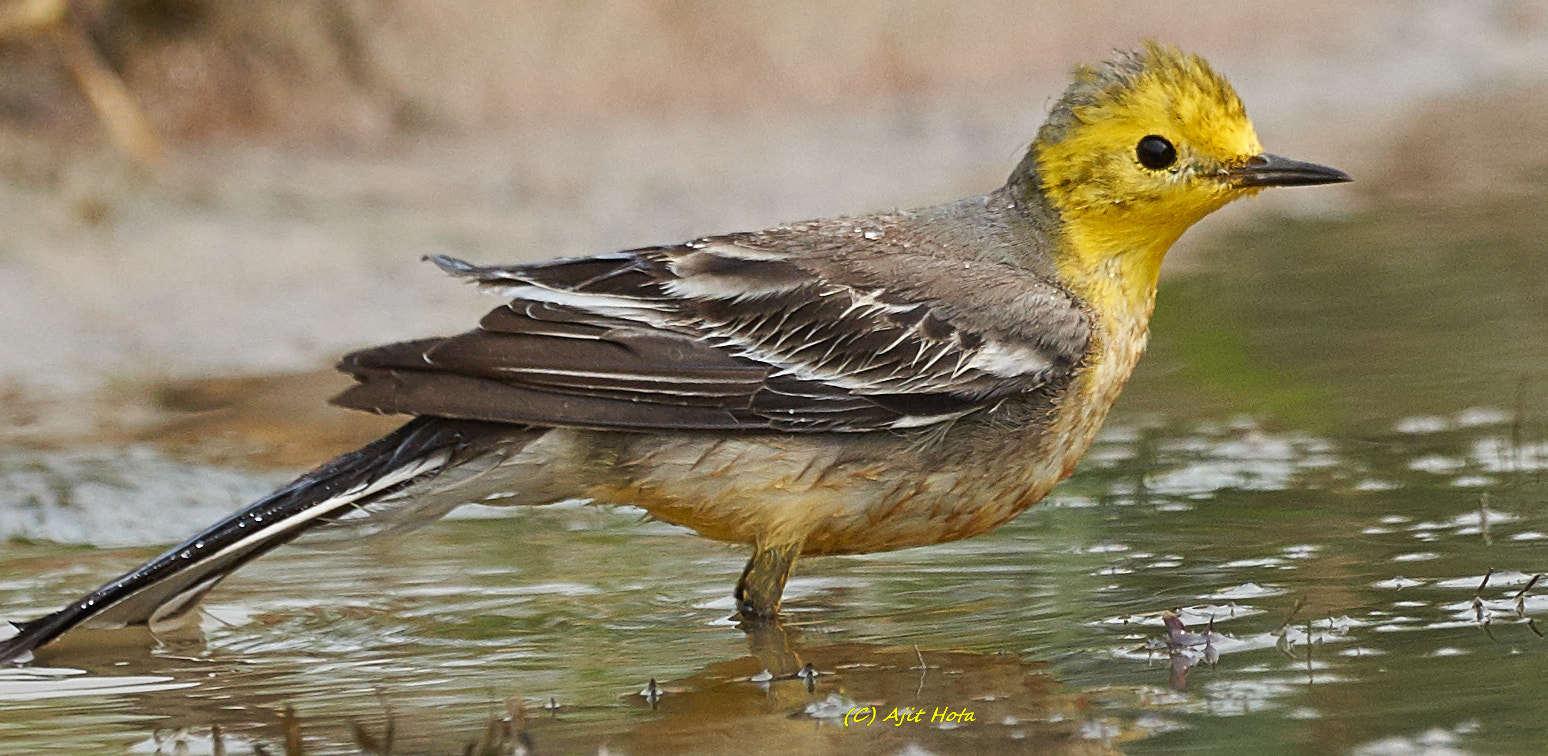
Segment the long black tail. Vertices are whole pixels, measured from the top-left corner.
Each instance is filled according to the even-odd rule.
[[[342,455],[54,613],[17,625],[19,633],[0,642],[0,663],[29,659],[30,652],[82,623],[108,627],[153,623],[185,613],[232,571],[315,526],[341,518],[360,506],[445,470],[490,448],[516,428],[508,425],[423,417],[410,421],[392,433],[356,451]]]

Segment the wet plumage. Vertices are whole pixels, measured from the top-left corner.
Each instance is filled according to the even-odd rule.
[[[348,356],[340,366],[362,382],[337,400],[345,406],[382,412],[468,417],[552,426],[618,430],[654,429],[819,432],[857,432],[918,427],[943,422],[1067,378],[1090,344],[1090,318],[1062,287],[1009,264],[953,259],[919,233],[919,216],[898,214],[696,240],[680,246],[649,248],[607,256],[506,267],[477,267],[438,257],[441,267],[513,302],[488,314],[477,330],[457,336],[369,350]],[[912,279],[889,286],[869,274],[869,262],[882,257],[911,271]],[[997,309],[1018,311],[1022,317],[1002,324],[973,315]],[[965,280],[982,282],[966,294],[954,291]],[[887,233],[906,240],[907,248],[888,245]]]
[[[772,617],[796,557],[920,546],[975,535],[998,526],[1035,503],[1074,469],[1143,351],[1161,258],[1184,229],[1216,208],[1268,186],[1347,181],[1339,171],[1262,154],[1237,95],[1201,59],[1153,44],[1099,67],[1082,67],[1004,187],[985,195],[918,210],[816,221],[577,259],[488,268],[438,256],[440,268],[508,300],[468,333],[383,346],[348,355],[339,366],[359,382],[335,401],[350,408],[417,416],[393,434],[318,469],[57,613],[18,626],[19,635],[0,643],[0,660],[18,659],[79,623],[134,624],[176,618],[237,567],[312,528],[405,529],[468,502],[534,505],[575,498],[636,507],[715,539],[751,545],[753,553],[735,595],[744,619]]]

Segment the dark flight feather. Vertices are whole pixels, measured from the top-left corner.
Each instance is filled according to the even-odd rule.
[[[339,366],[361,382],[335,399],[339,405],[378,412],[418,414],[590,429],[851,432],[918,427],[957,418],[1013,394],[1030,392],[1072,373],[1089,343],[1089,322],[1067,294],[1046,284],[1019,292],[1046,329],[1033,339],[1004,329],[965,327],[931,301],[809,270],[794,256],[757,246],[757,235],[742,234],[594,257],[517,266],[481,267],[446,257],[431,258],[441,268],[514,300],[486,315],[478,329],[456,336],[384,346],[348,355]]]

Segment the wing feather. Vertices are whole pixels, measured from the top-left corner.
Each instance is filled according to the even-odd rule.
[[[1012,395],[1037,391],[1072,375],[1089,346],[1088,318],[1068,293],[1029,273],[998,282],[1031,311],[1003,328],[969,316],[975,291],[950,302],[904,286],[895,291],[771,248],[760,235],[741,234],[599,256],[516,266],[479,267],[447,257],[430,258],[443,269],[513,301],[487,314],[478,329],[456,336],[395,344],[349,355],[339,366],[361,382],[334,401],[361,409],[547,425],[624,430],[669,429],[856,431],[918,427],[956,418]],[[921,272],[921,280],[944,275],[935,257],[906,261]]]

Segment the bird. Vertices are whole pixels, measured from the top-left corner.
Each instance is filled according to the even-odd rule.
[[[1075,469],[1144,351],[1163,257],[1184,231],[1219,207],[1269,188],[1351,181],[1341,170],[1264,153],[1238,94],[1202,57],[1148,41],[1097,64],[1080,66],[1002,188],[932,207],[809,221],[610,253],[514,265],[479,266],[445,256],[427,258],[444,271],[506,301],[465,333],[379,346],[349,354],[338,365],[357,382],[332,401],[350,409],[411,416],[398,430],[321,466],[52,614],[21,623],[0,646],[0,661],[26,662],[35,649],[77,626],[157,625],[185,615],[233,570],[309,530],[324,525],[390,531],[428,522],[463,503],[538,505],[579,498],[601,505],[628,505],[711,539],[745,545],[752,552],[732,595],[744,622],[777,621],[785,583],[799,557],[873,552],[943,543],[991,531],[1032,506]]]

